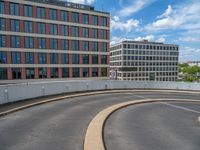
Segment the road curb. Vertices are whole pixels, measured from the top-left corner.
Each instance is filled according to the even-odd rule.
[[[120,103],[109,107],[105,109],[96,115],[90,123],[87,129],[84,142],[84,150],[105,150],[105,148],[103,136],[103,129],[106,121],[111,114],[120,109],[128,106],[133,105],[145,103],[160,102],[200,102],[200,100],[179,99],[178,99],[154,99],[150,100],[137,100]],[[200,122],[200,116],[198,119],[199,119]]]

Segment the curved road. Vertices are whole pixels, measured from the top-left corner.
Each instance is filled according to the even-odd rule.
[[[147,99],[147,98],[151,99],[155,98],[178,99],[184,98],[185,99],[195,99],[199,100],[200,98],[199,94],[176,93],[154,92],[129,92],[112,94],[107,94],[88,96],[73,98],[50,103],[26,109],[6,116],[0,118],[0,149],[3,150],[36,150],[34,149],[41,150],[79,150],[83,149],[83,144],[86,130],[90,122],[96,114],[105,108],[114,104],[131,100]]]

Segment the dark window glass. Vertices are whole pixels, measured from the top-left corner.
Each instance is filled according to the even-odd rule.
[[[0,1],[0,14],[4,14],[5,12],[5,2],[4,1]]]
[[[34,53],[32,52],[26,52],[25,55],[25,60],[26,64],[34,64]]]
[[[10,15],[15,15],[19,16],[19,4],[14,3],[10,3]]]
[[[60,20],[62,21],[66,21],[67,23],[68,19],[68,13],[65,11],[60,11]]]
[[[5,31],[6,29],[6,19],[2,18],[0,18],[0,29],[1,31]]]
[[[102,42],[101,45],[101,51],[103,52],[107,52],[107,43],[106,42]]]
[[[92,25],[98,25],[98,16],[92,16]]]
[[[10,30],[15,32],[19,32],[20,30],[20,21],[18,20],[11,19],[10,22]]]
[[[51,78],[58,78],[58,68],[50,68]]]
[[[62,54],[62,64],[69,64],[69,54]]]
[[[6,52],[2,51],[0,51],[0,64],[6,64],[7,62],[7,57]]]
[[[84,68],[82,69],[83,73],[82,72],[83,76],[84,77],[89,77],[89,68]]]
[[[62,50],[69,50],[69,44],[68,40],[66,40],[62,39],[61,42],[61,46]]]
[[[0,35],[0,47],[6,47],[6,36],[4,35]]]
[[[69,76],[69,68],[62,68],[62,77],[64,78],[68,78]]]
[[[82,28],[82,37],[90,38],[89,37],[89,29],[87,28]]]
[[[37,18],[41,18],[45,19],[46,17],[46,12],[45,8],[39,7],[37,7]]]
[[[12,78],[15,79],[21,79],[21,68],[12,68]]]
[[[92,68],[92,77],[98,77],[98,68]]]
[[[79,55],[77,54],[72,54],[72,63],[75,64],[79,64]]]
[[[103,39],[107,39],[107,31],[105,30],[100,30],[100,38]]]
[[[98,29],[92,29],[92,38],[96,38],[97,40],[98,36]]]
[[[76,78],[76,77],[80,77],[80,69],[78,68],[72,68],[73,77]]]
[[[92,64],[98,64],[98,55],[92,55]]]
[[[103,77],[107,76],[107,68],[101,68],[101,76]]]
[[[74,51],[78,51],[79,49],[79,41],[77,40],[72,40],[72,50]]]
[[[107,55],[101,55],[101,64],[107,64]]]
[[[58,40],[56,39],[50,39],[50,49],[58,49]]]
[[[31,21],[24,21],[24,32],[29,33],[33,33],[33,22]]]
[[[77,23],[79,23],[79,14],[75,12],[72,12],[72,22]]]
[[[14,48],[20,48],[20,42],[21,44],[20,40],[20,36],[11,36],[11,47]]]
[[[19,52],[13,52],[11,53],[12,57],[12,63],[15,64],[21,64],[21,53]]]
[[[24,46],[26,47],[24,48],[34,48],[34,38],[32,37],[25,37],[24,42],[25,42]]]
[[[34,71],[34,68],[26,68],[26,79],[34,79],[34,73],[35,75]]]
[[[79,35],[79,27],[72,26],[72,36],[74,37],[78,37]]]
[[[60,32],[62,36],[68,36],[68,26],[64,25],[60,25],[60,31],[62,32]]]
[[[57,20],[57,10],[53,9],[49,9],[49,18],[52,20]]]
[[[100,25],[103,26],[107,26],[107,18],[105,17],[101,17],[100,20],[101,20]]]
[[[92,42],[92,51],[98,51],[98,42]]]
[[[29,5],[24,5],[24,16],[28,17],[32,17],[33,15],[33,7]]]
[[[45,49],[46,47],[46,39],[44,38],[38,38],[38,48],[41,49]]]
[[[58,54],[56,53],[51,53],[50,56],[50,63],[53,64],[58,64]]]
[[[47,62],[47,58],[46,53],[38,53],[38,64],[46,64]]]
[[[45,34],[46,32],[46,24],[44,23],[37,23],[37,33],[41,34]]]
[[[85,51],[89,51],[89,41],[82,41],[82,50]]]
[[[82,17],[82,23],[85,24],[89,24],[89,15],[87,14],[83,14]]]
[[[50,34],[55,35],[59,34],[58,33],[58,28],[56,24],[50,24]]]
[[[38,70],[39,76],[39,78],[47,78],[47,69],[45,68],[39,68]]]
[[[7,76],[7,68],[0,68],[0,80],[4,80],[8,79]]]
[[[83,54],[82,56],[82,60],[83,64],[89,64],[89,55],[87,54]]]

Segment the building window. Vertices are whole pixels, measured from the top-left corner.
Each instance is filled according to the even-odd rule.
[[[57,20],[57,10],[53,9],[49,9],[49,19],[52,20]]]
[[[83,54],[82,56],[82,60],[83,64],[89,64],[89,55],[87,54]]]
[[[96,38],[97,40],[98,36],[98,29],[92,29],[92,38]]]
[[[69,54],[62,54],[62,64],[69,64]]]
[[[34,64],[34,53],[32,52],[26,52],[25,55],[25,60],[26,64]]]
[[[19,4],[14,3],[10,3],[10,15],[15,15],[19,16]]]
[[[6,64],[7,63],[7,59],[6,52],[2,51],[0,51],[0,64]]]
[[[6,36],[4,35],[0,35],[0,47],[6,47]]]
[[[79,55],[77,54],[72,54],[72,64],[79,64]]]
[[[56,53],[51,53],[50,56],[50,63],[53,64],[58,64],[58,54]]]
[[[39,76],[39,78],[47,78],[47,69],[45,68],[39,68],[38,70]]]
[[[106,77],[107,75],[107,68],[101,68],[101,75],[102,77]]]
[[[7,78],[7,68],[0,68],[0,80],[6,80]]]
[[[40,18],[45,19],[46,17],[46,9],[41,7],[37,7],[37,18]]]
[[[79,13],[74,12],[70,13],[72,14],[72,22],[77,23],[79,23]]]
[[[93,14],[92,19],[92,25],[98,25],[98,16],[94,16]]]
[[[92,55],[92,64],[98,64],[98,55]]]
[[[58,78],[58,68],[50,68],[51,78]]]
[[[63,21],[67,22],[68,20],[68,12],[64,11],[60,11],[60,20]]]
[[[80,69],[78,68],[72,68],[72,75],[74,78],[79,77],[80,77]]]
[[[19,52],[13,52],[11,53],[12,59],[12,64],[21,64],[21,53]]]
[[[5,2],[4,1],[0,1],[0,14],[4,14],[5,12]]]
[[[101,55],[101,64],[107,64],[107,55]]]
[[[14,48],[20,48],[20,42],[21,44],[20,40],[20,36],[11,36],[11,47]]]
[[[46,53],[38,53],[38,64],[46,64],[47,62],[47,58]]]
[[[24,48],[34,48],[34,38],[32,37],[25,37],[24,42],[25,42],[24,46],[26,47]]]
[[[78,37],[79,35],[79,27],[72,26],[72,36],[74,37]]]
[[[33,22],[31,21],[24,21],[24,32],[29,33],[33,33]]]
[[[50,34],[53,35],[57,35],[58,33],[58,28],[56,24],[50,24]]]
[[[79,49],[79,41],[77,40],[72,40],[72,50],[74,51],[78,51]]]
[[[35,72],[34,74],[34,68],[26,68],[26,79],[34,79]]]
[[[44,38],[38,38],[38,48],[41,49],[45,49],[46,47],[46,39]]]
[[[107,18],[105,17],[101,17],[100,20],[101,20],[100,25],[103,26],[107,26]]]
[[[87,14],[83,14],[82,17],[82,23],[85,24],[89,24],[89,15]]]
[[[69,41],[64,39],[62,39],[61,42],[61,46],[62,50],[69,50]]]
[[[107,39],[107,31],[105,30],[100,30],[100,38],[103,39]]]
[[[5,31],[6,29],[6,19],[2,18],[0,18],[0,29],[1,31]]]
[[[82,41],[82,50],[85,51],[89,51],[89,41]]]
[[[87,28],[82,28],[82,37],[90,38],[89,37],[89,29]]]
[[[98,51],[98,42],[92,42],[92,51]]]
[[[98,77],[98,68],[92,68],[92,77]]]
[[[68,36],[68,26],[64,25],[60,25],[60,32],[62,36]]]
[[[20,32],[20,21],[18,20],[11,19],[10,22],[10,30],[16,32]]]
[[[83,77],[89,77],[89,68],[83,68],[82,71]]]
[[[21,79],[21,68],[12,68],[12,78],[15,79]]]
[[[41,34],[45,34],[46,32],[46,24],[44,23],[37,23],[37,33]]]
[[[102,42],[101,45],[101,51],[103,52],[107,52],[107,43],[106,42]]]
[[[56,39],[50,39],[50,49],[58,49],[58,40]]]
[[[69,76],[69,68],[62,68],[62,77],[64,78],[68,78]]]
[[[24,5],[24,16],[29,17],[33,17],[33,7],[29,5]]]

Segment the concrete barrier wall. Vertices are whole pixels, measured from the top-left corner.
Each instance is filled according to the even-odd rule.
[[[83,81],[84,80],[80,81],[62,81],[40,82],[20,83],[18,84],[0,85],[0,105],[12,102],[14,102],[27,99],[41,97],[51,95],[66,93],[74,92],[98,90],[115,89],[167,89],[188,90],[193,90],[200,91],[200,83],[195,83],[173,82],[166,82],[134,81],[123,81],[101,80],[89,80]]]

